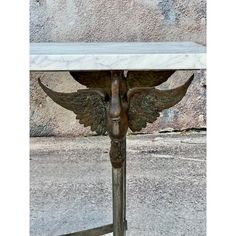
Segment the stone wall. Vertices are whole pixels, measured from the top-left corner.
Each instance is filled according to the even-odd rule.
[[[201,0],[102,0],[30,0],[30,42],[98,42],[133,41],[137,42],[162,41],[194,41],[205,45],[206,38],[206,2]],[[88,128],[84,128],[76,119],[73,113],[62,108],[53,102],[42,92],[37,83],[37,78],[41,78],[44,83],[54,90],[64,92],[71,92],[83,87],[73,80],[67,72],[48,73],[30,72],[30,124],[31,136],[47,136],[86,135],[91,133]],[[206,91],[205,72],[201,71],[196,71],[193,83],[190,87],[186,96],[179,104],[172,108],[163,112],[161,117],[154,123],[149,125],[142,131],[149,132],[157,131],[168,128],[180,129],[191,128],[201,128],[206,126]],[[181,71],[175,73],[169,81],[163,84],[163,88],[169,88],[177,86],[181,84],[191,75],[192,71]]]

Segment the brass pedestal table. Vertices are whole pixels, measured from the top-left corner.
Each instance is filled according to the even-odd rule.
[[[114,236],[124,236],[127,230],[126,211],[126,134],[129,127],[133,131],[139,131],[147,125],[145,124],[154,122],[163,110],[171,107],[178,103],[184,96],[193,79],[193,74],[182,86],[168,90],[160,90],[155,87],[163,83],[177,70],[190,70],[205,69],[205,47],[195,43],[187,42],[160,42],[158,43],[37,43],[31,44],[30,61],[30,67],[31,71],[69,71],[72,77],[81,84],[86,86],[88,89],[82,89],[72,93],[63,93],[54,91],[47,87],[39,80],[39,84],[46,94],[55,102],[64,108],[73,111],[76,115],[76,119],[86,126],[90,126],[92,131],[102,135],[108,133],[111,140],[110,157],[112,168],[113,216],[113,224],[103,226],[78,232],[66,234],[76,236],[95,236],[102,235],[113,232]]]

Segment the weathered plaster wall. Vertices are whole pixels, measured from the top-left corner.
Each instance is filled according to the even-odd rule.
[[[95,0],[30,0],[30,42],[73,42],[77,41],[90,42],[120,41],[193,41],[205,44],[206,32],[206,0]],[[73,113],[62,108],[52,102],[42,91],[37,84],[38,77],[51,88],[57,91],[69,92],[81,88],[69,75],[67,72],[53,73],[31,73],[30,74],[30,97],[31,101],[30,116],[31,136],[59,135],[84,135],[90,133],[89,129],[85,128],[76,121]],[[153,124],[149,126],[144,130],[150,132],[171,127],[177,129],[206,127],[206,114],[205,110],[206,102],[206,93],[205,72],[195,72],[195,79],[188,92],[187,96],[176,106],[164,112],[162,117]],[[164,88],[174,87],[182,83],[188,76],[192,72],[178,72],[172,77],[168,83],[163,84]],[[174,79],[178,77],[178,81]]]

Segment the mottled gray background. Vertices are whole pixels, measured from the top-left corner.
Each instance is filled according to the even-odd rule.
[[[121,0],[49,0],[30,0],[30,42],[86,42],[127,41],[144,42],[155,41],[194,41],[205,45],[206,39],[206,2],[202,0]],[[31,136],[47,136],[86,135],[90,133],[89,129],[85,128],[76,121],[73,113],[62,108],[53,102],[42,92],[37,83],[37,78],[41,77],[43,82],[56,91],[61,91],[65,92],[74,91],[82,87],[72,79],[67,72],[47,73],[32,72],[30,75],[30,128]],[[195,79],[186,96],[178,105],[162,113],[163,116],[153,124],[149,124],[144,131],[151,132],[171,128],[175,129],[198,128],[202,128],[206,126],[206,91],[205,72],[201,71],[195,71]],[[172,78],[161,87],[167,88],[174,87],[182,83],[191,75],[192,71],[180,71],[172,76]]]

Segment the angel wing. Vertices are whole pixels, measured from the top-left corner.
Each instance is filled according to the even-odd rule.
[[[127,82],[128,88],[141,87],[152,87],[157,86],[164,82],[168,80],[168,78],[176,71],[174,70],[167,70],[165,71],[128,71],[127,78]],[[78,82],[88,87],[89,88],[103,88],[106,92],[106,93],[110,95],[111,81],[111,75],[110,71],[84,71],[86,72],[80,71],[71,71],[70,73],[73,78]]]
[[[152,123],[160,116],[159,112],[163,110],[171,107],[180,102],[186,93],[188,88],[194,78],[193,74],[188,81],[183,85],[179,87],[169,90],[160,90],[153,88],[135,88],[131,89],[128,93],[129,109],[128,113],[129,121],[129,128],[133,131],[139,131],[146,126],[147,123]]]
[[[152,87],[157,86],[163,83],[168,80],[168,78],[176,71],[174,70],[166,70],[164,71],[128,71],[127,78],[128,87],[130,88],[139,87]]]
[[[73,78],[78,82],[83,85],[84,85],[89,88],[99,88],[104,89],[107,94],[110,95],[111,81],[111,75],[110,71],[71,71],[70,73]]]
[[[79,90],[73,93],[64,93],[56,92],[50,89],[43,85],[39,78],[39,84],[46,94],[55,102],[61,106],[69,110],[73,111],[76,115],[76,119],[79,119],[79,122],[85,126],[85,127],[90,126],[92,131],[96,131],[97,134],[105,134],[107,130],[106,127],[106,119],[105,96],[102,91],[89,89]]]

